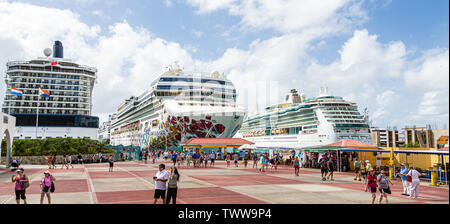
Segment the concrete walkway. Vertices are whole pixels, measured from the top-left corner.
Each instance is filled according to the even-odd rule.
[[[267,203],[280,204],[361,204],[370,203],[370,193],[364,192],[364,186],[361,182],[353,180],[353,175],[349,173],[343,173],[335,174],[335,181],[322,181],[320,177],[320,171],[315,169],[300,169],[300,176],[295,176],[293,167],[280,166],[278,171],[261,173],[256,169],[251,168],[252,161],[246,169],[241,163],[236,169],[232,163],[228,169],[223,161],[217,161],[215,167],[209,168],[196,168],[181,166],[179,170],[181,176],[179,184],[177,203],[182,204],[263,204]],[[159,163],[165,163],[168,170],[172,164],[168,161],[159,161],[155,164],[134,161],[132,162],[115,162],[114,172],[108,172],[108,163],[97,164],[75,165],[73,169],[63,169],[59,166],[55,169],[50,170],[56,178],[56,190],[52,197],[52,203],[59,204],[126,204],[153,203],[154,185],[152,178],[156,173]],[[389,199],[390,203],[405,204],[415,203],[424,204],[449,203],[449,192],[447,187],[432,187],[425,183],[420,186],[420,194],[418,200],[411,200],[401,195],[402,189],[401,182],[395,180]],[[32,181],[31,185],[26,194],[28,203],[33,204],[39,203],[40,195],[39,182],[48,166],[30,165],[24,165],[25,172]],[[0,204],[15,204],[14,184],[9,181],[13,173],[5,169],[0,169]]]

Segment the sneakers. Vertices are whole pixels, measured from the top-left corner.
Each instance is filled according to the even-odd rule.
[[[325,181],[326,179],[327,178],[322,178],[322,181]]]
[[[357,178],[354,178],[354,180],[357,180]]]

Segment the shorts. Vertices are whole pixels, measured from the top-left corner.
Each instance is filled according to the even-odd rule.
[[[212,158],[211,161],[211,163],[214,163],[215,159]]]
[[[391,192],[390,188],[385,189],[381,188],[379,188],[379,192],[383,194],[383,193],[390,194],[391,194]]]
[[[322,173],[327,173],[328,172],[327,168],[321,168],[321,173],[324,174]]]
[[[331,173],[334,172],[334,168],[332,168],[327,171]]]
[[[155,189],[154,197],[155,199],[162,198],[160,199],[165,199],[165,196],[166,190],[163,190]]]
[[[375,187],[369,187],[370,192],[372,193],[376,193],[376,189],[378,188]]]
[[[41,190],[40,193],[42,194],[43,193],[47,194],[52,193],[50,191],[50,187],[48,187],[47,191],[44,191],[43,186],[41,186]]]
[[[357,175],[360,171],[360,168],[355,168],[355,172]]]
[[[299,168],[299,166],[294,166],[294,168]]]
[[[234,160],[235,165],[237,163],[239,162],[236,160]]]
[[[15,190],[16,198],[16,200],[20,200],[21,199],[25,200],[26,198],[25,194],[25,190]]]
[[[113,167],[114,165],[115,164],[110,162],[109,165],[109,167]]]

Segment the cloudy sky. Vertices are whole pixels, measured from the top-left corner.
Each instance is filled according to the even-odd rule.
[[[367,107],[374,125],[379,127],[432,124],[440,128],[448,127],[449,111],[449,2],[442,0],[431,1],[411,0],[270,0],[125,0],[44,0],[10,1],[0,0],[0,66],[0,73],[5,74],[5,65],[8,60],[29,60],[42,55],[42,49],[52,46],[54,40],[62,40],[64,47],[64,56],[82,64],[98,67],[98,81],[94,89],[93,100],[93,114],[103,119],[110,113],[114,112],[125,98],[142,93],[164,71],[166,66],[176,61],[187,70],[224,72],[236,86],[238,93],[238,103],[244,106],[251,112],[260,112],[268,105],[283,102],[285,93],[294,88],[310,97],[316,96],[320,86],[327,86],[333,94],[358,103],[360,111]],[[0,100],[2,104],[6,86],[2,81],[0,87]]]

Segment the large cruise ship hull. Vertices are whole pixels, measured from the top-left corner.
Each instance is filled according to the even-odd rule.
[[[368,144],[372,144],[370,136],[366,134],[363,134],[352,137],[344,135],[331,136],[324,138],[319,138],[319,135],[314,134],[304,135],[276,135],[268,136],[250,137],[246,137],[245,140],[251,141],[255,143],[254,147],[259,148],[284,148],[297,149],[304,148],[308,147],[321,146],[329,144],[345,139],[354,139]],[[238,133],[237,137],[241,137]]]
[[[173,100],[169,100],[164,102],[162,110],[154,112],[153,116],[146,116],[150,119],[143,119],[134,123],[137,128],[142,124],[149,124],[149,126],[138,130],[134,143],[132,137],[124,135],[122,138],[118,138],[112,143],[115,145],[139,145],[144,148],[170,150],[175,150],[179,149],[180,143],[191,138],[231,138],[237,133],[241,126],[246,113],[244,110],[237,108],[223,107],[193,106],[178,106],[179,101]]]

